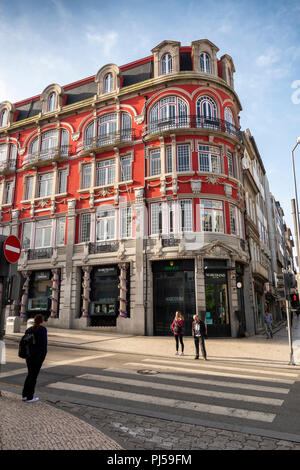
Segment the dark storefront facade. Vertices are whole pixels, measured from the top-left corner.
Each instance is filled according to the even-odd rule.
[[[165,335],[172,334],[170,327],[177,309],[183,313],[185,321],[185,335],[191,335],[191,325],[193,320],[193,316],[196,312],[195,287],[195,279],[194,260],[190,259],[183,260],[161,261],[152,262],[153,283],[154,335]]]

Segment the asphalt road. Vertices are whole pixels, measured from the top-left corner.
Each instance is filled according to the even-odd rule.
[[[196,361],[189,357],[160,358],[130,354],[109,353],[51,346],[38,379],[37,394],[40,398],[79,416],[110,435],[126,448],[134,449],[189,448],[213,448],[254,449],[271,448],[300,449],[300,371],[282,367],[266,367],[218,361]],[[0,390],[21,391],[26,373],[25,362],[17,357],[17,343],[7,340],[6,345],[7,364],[1,367]]]

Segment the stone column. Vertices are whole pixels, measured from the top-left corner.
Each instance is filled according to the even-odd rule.
[[[25,318],[26,316],[27,306],[28,294],[29,288],[30,276],[31,272],[30,271],[26,271],[28,272],[22,273],[25,277],[25,281],[23,287],[23,292],[24,290],[21,300],[20,316],[21,318]]]
[[[119,287],[120,289],[120,301],[119,316],[122,317],[127,317],[127,302],[126,298],[127,290],[127,267],[126,263],[121,263],[120,265],[119,263],[120,273],[119,279],[120,281]]]
[[[91,267],[89,266],[83,266],[82,269],[84,273],[83,277],[83,281],[82,285],[83,289],[82,300],[83,298],[82,307],[82,318],[87,318],[88,316],[89,311],[90,293],[91,290],[90,285],[90,277]]]
[[[72,277],[73,259],[72,261],[75,239],[76,217],[76,199],[70,199],[68,202],[68,223],[67,238],[67,242],[65,246],[65,263],[64,267],[65,273],[64,285],[63,298],[63,303],[62,307],[60,311],[60,326],[64,328],[70,328],[71,326],[73,316],[71,311],[72,285]]]
[[[57,318],[58,316],[58,306],[59,286],[59,270],[57,269],[53,269],[52,272],[53,275],[52,280],[52,287],[51,306],[51,312],[50,317],[53,318]]]

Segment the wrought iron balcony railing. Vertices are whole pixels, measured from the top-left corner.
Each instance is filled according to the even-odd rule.
[[[68,157],[70,153],[70,149],[69,145],[63,145],[59,147],[57,147],[57,146],[46,149],[42,149],[36,152],[28,154],[27,158],[24,158],[23,163],[23,165],[33,164],[47,161],[51,160],[55,160],[59,158],[64,158]]]
[[[51,258],[53,254],[53,248],[51,247],[47,247],[49,248],[30,249],[28,251],[28,260],[45,259]]]
[[[214,130],[226,133],[232,135],[242,141],[242,135],[240,129],[231,123],[222,119],[216,118],[210,118],[194,116],[179,116],[177,117],[173,117],[150,122],[147,127],[147,134],[153,134],[161,132],[175,129],[190,128],[197,129],[197,128]]]
[[[3,173],[7,173],[15,171],[16,167],[16,159],[8,159],[10,160],[0,161],[0,172]]]
[[[139,133],[134,129],[125,129],[121,131],[114,131],[109,133],[86,139],[83,144],[83,150],[90,150],[116,144],[118,143],[129,142],[137,139]]]
[[[110,252],[114,252],[118,251],[119,245],[119,243],[115,241],[106,241],[108,242],[103,242],[89,243],[89,254],[94,254]]]

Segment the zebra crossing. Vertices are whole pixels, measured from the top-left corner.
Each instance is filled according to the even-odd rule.
[[[221,417],[241,423],[245,420],[252,423],[273,423],[288,396],[291,388],[297,379],[298,374],[290,371],[236,366],[221,364],[204,363],[200,361],[195,364],[186,360],[152,359],[124,363],[121,368],[110,367],[102,369],[96,373],[85,373],[68,380],[51,383],[47,387],[54,391],[73,397],[83,396],[92,401],[109,404],[122,403],[134,410],[171,413],[175,408],[177,415],[220,419]]]

